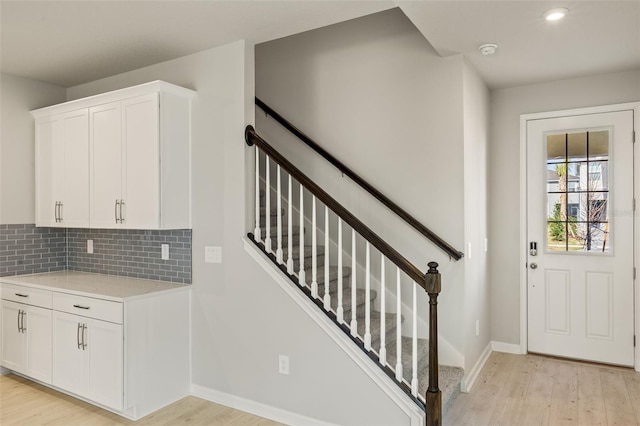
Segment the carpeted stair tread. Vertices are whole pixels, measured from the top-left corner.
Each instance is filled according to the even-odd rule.
[[[297,272],[300,266],[299,252],[300,254],[299,239],[298,243],[293,245],[292,254],[293,261],[294,265],[294,270]],[[305,267],[310,269],[311,265],[312,257],[312,246],[304,246],[303,255],[304,253],[304,261]],[[322,265],[324,267],[324,246],[316,246],[317,255],[317,259],[318,265]],[[288,243],[286,244],[283,243],[283,259],[286,261],[288,257]]]
[[[460,392],[460,383],[464,375],[463,368],[439,365],[439,387],[442,391],[443,411],[447,409]],[[428,387],[428,339],[417,339],[418,347],[418,364],[419,394],[424,396]],[[413,341],[411,337],[402,336],[402,359],[403,377],[409,385],[413,376],[412,365],[412,353]],[[396,359],[396,343],[386,345],[387,355],[387,364],[395,369]]]
[[[319,285],[325,283],[325,277],[324,262],[321,264],[318,262],[316,270],[316,281]],[[350,284],[351,268],[346,266],[342,268],[343,285]],[[313,278],[312,271],[312,267],[311,263],[307,264],[305,260],[305,274],[307,283],[311,283]],[[329,281],[337,281],[338,275],[338,266],[330,266],[329,271]]]
[[[380,346],[380,334],[381,314],[377,311],[371,311],[370,318],[370,325],[372,348],[378,350]],[[385,317],[386,343],[389,344],[396,341],[396,314],[386,314]],[[364,340],[366,322],[364,309],[363,311],[357,312],[357,328],[359,336]],[[348,321],[344,320],[348,323],[350,322],[350,315]]]

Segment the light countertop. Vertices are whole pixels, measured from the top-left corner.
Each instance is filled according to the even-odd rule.
[[[61,292],[83,296],[92,297],[119,302],[123,302],[139,298],[151,296],[158,293],[185,291],[190,290],[190,285],[159,281],[131,278],[123,276],[109,275],[71,271],[59,271],[46,273],[0,277],[0,283],[4,283],[20,285],[47,290]]]

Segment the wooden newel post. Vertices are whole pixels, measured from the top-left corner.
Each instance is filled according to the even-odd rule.
[[[428,263],[429,269],[425,275],[425,288],[429,296],[429,375],[428,388],[426,394],[426,426],[442,426],[442,397],[438,382],[439,371],[438,348],[437,302],[438,296],[441,290],[441,276],[437,269],[439,263],[433,262]]]

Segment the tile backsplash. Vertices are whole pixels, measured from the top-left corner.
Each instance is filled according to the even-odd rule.
[[[150,230],[72,229],[67,230],[68,251],[67,266],[69,270],[117,275],[123,275],[136,278],[170,281],[180,283],[191,283],[191,230],[168,230],[164,231]],[[161,260],[161,244],[169,244],[169,260]],[[87,240],[93,240],[94,254],[87,254]]]
[[[69,269],[78,271],[129,276],[129,277],[169,281],[179,283],[191,283],[191,251],[192,231],[187,229],[162,231],[150,230],[131,230],[36,228],[33,224],[20,224],[18,225],[0,225],[0,276],[16,275]],[[161,244],[169,244],[169,260],[161,260]],[[87,253],[87,240],[93,240],[93,254]]]
[[[32,224],[1,224],[0,229],[0,276],[6,276],[55,271],[66,269],[66,246],[65,229],[55,228],[37,228]]]

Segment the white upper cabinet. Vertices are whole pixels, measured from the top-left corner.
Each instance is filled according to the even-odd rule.
[[[196,92],[164,82],[157,81],[33,111],[36,122],[36,226],[146,229],[182,229],[191,227],[190,166],[190,130],[191,100]]]
[[[89,227],[89,133],[88,113],[84,109],[70,112],[43,117],[36,120],[36,218],[38,226],[65,227]]]

